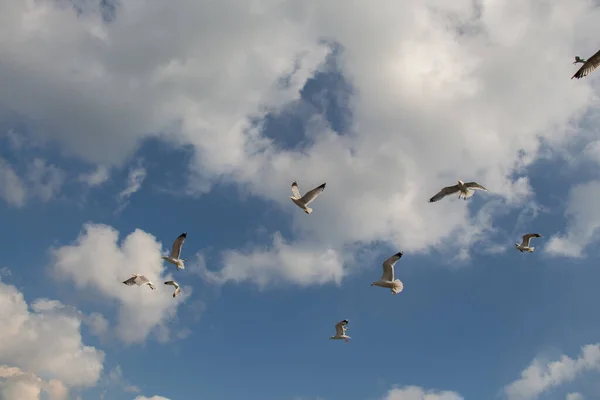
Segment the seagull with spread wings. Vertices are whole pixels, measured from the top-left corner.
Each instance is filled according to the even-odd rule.
[[[462,196],[465,200],[468,198],[472,197],[474,193],[474,190],[479,190],[486,191],[488,190],[476,182],[464,182],[458,179],[458,184],[456,185],[445,187],[441,190],[428,201],[431,203],[436,202],[449,195],[459,192],[459,200]]]
[[[300,195],[300,192],[296,181],[294,181],[291,186],[292,191],[294,196],[290,196],[290,199],[299,207],[303,209],[306,214],[312,213],[313,209],[307,206],[313,201],[322,193],[326,186],[326,183],[323,184],[313,189],[308,192],[303,196]]]
[[[536,233],[530,233],[522,236],[522,241],[521,243],[517,243],[515,244],[517,251],[518,249],[521,253],[526,252],[533,252],[535,248],[536,247],[530,247],[530,242],[532,238],[540,238],[541,236],[540,234]]]
[[[597,52],[587,60],[582,59],[578,56],[575,57],[575,61],[573,64],[579,63],[583,64],[577,72],[576,72],[571,79],[575,78],[579,79],[585,77],[596,69],[600,64],[600,50]]]
[[[177,270],[185,268],[184,263],[188,260],[184,259],[180,259],[181,252],[183,244],[187,236],[186,231],[179,236],[177,237],[172,246],[171,252],[169,256],[162,256],[162,260],[163,259],[170,263],[175,265]]]
[[[124,283],[124,284],[129,286],[136,285],[140,286],[143,285],[148,285],[153,291],[155,288],[152,282],[147,278],[143,275],[136,274],[132,274],[132,277],[122,282]]]
[[[174,298],[182,292],[180,288],[180,287],[176,281],[167,281],[163,283],[166,285],[170,285],[175,287],[175,290],[173,294],[173,298]]]
[[[348,342],[351,337],[346,335],[348,320],[346,319],[339,322],[335,325],[336,332],[335,336],[332,336],[328,339],[337,340],[345,340],[347,344]]]
[[[381,279],[372,283],[371,286],[377,286],[391,289],[393,295],[400,293],[403,289],[403,285],[402,281],[398,279],[394,279],[394,266],[398,260],[403,256],[403,252],[399,252],[390,257],[383,262],[383,273]]]

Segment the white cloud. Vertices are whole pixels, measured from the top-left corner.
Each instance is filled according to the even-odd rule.
[[[104,337],[108,333],[109,323],[107,319],[101,314],[93,311],[90,315],[85,318],[83,322],[88,326],[92,334],[98,337]]]
[[[339,283],[344,275],[341,257],[335,250],[321,246],[313,247],[307,245],[297,244],[293,245],[287,244],[278,231],[273,236],[273,245],[266,249],[254,249],[247,252],[232,250],[223,253],[223,261],[224,267],[216,273],[206,271],[206,277],[211,281],[221,283],[229,281],[238,282],[250,280],[262,287],[275,281],[296,283],[300,285],[319,284],[334,282]]]
[[[551,237],[546,247],[546,251],[550,253],[570,257],[582,257],[584,248],[593,241],[597,236],[598,228],[600,228],[600,211],[597,206],[595,200],[600,194],[600,181],[592,181],[585,183],[576,185],[572,187],[569,194],[565,216],[568,220],[566,234],[558,234]]]
[[[504,391],[509,400],[532,400],[536,399],[543,393],[559,386],[563,384],[571,382],[583,373],[595,370],[600,370],[600,344],[590,344],[582,347],[581,354],[578,358],[573,359],[566,355],[562,355],[559,361],[546,361],[536,358],[532,362],[521,374],[521,378],[506,386]]]
[[[443,204],[428,204],[426,200],[441,187],[460,179],[479,180],[491,193],[477,193],[474,203],[498,195],[510,206],[518,206],[530,193],[523,169],[537,158],[541,141],[558,148],[576,135],[576,125],[589,107],[598,106],[593,87],[597,75],[580,80],[568,80],[576,68],[570,61],[573,54],[593,54],[599,9],[586,0],[540,3],[536,0],[518,2],[422,0],[357,2],[307,0],[301,3],[264,0],[243,3],[223,1],[122,2],[112,23],[103,23],[98,9],[89,8],[80,16],[51,2],[0,0],[3,12],[0,18],[0,51],[6,60],[0,67],[0,80],[7,83],[0,94],[0,114],[4,103],[13,111],[43,122],[46,129],[35,134],[56,140],[63,151],[92,163],[110,166],[125,163],[143,138],[160,134],[165,140],[194,148],[192,188],[203,193],[215,179],[241,184],[253,194],[274,201],[293,215],[294,243],[327,243],[339,254],[345,247],[382,241],[411,252],[425,251],[454,239],[464,259],[469,224],[474,223],[466,203],[446,198]],[[298,91],[324,60],[328,48],[318,42],[322,37],[344,46],[338,67],[354,88],[349,107],[354,121],[344,136],[329,130],[319,117],[309,120],[304,148],[286,151],[262,135],[261,129],[251,128],[248,119],[298,99]],[[286,192],[295,178],[304,189],[327,180],[327,190],[315,203],[315,211],[309,218],[292,205]],[[250,280],[265,280],[268,273],[254,267]],[[294,71],[288,85],[281,84],[281,77]],[[276,247],[270,260],[279,258]],[[341,275],[329,274],[333,282]]]
[[[24,400],[40,400],[40,396],[42,392],[46,394],[49,400],[68,400],[68,388],[62,382],[55,380],[45,381],[34,374],[24,372],[18,368],[0,365],[0,400],[7,400],[15,399]]]
[[[418,386],[405,386],[391,389],[381,400],[465,400],[462,396],[455,392],[451,391],[445,391],[427,390]]]
[[[0,391],[8,398],[31,398],[42,391],[53,393],[56,399],[65,399],[59,394],[66,393],[66,386],[90,387],[96,384],[103,369],[104,353],[94,348],[83,344],[80,331],[81,320],[59,302],[45,299],[37,299],[31,305],[31,311],[20,292],[13,286],[0,283],[0,357],[4,365],[0,368],[2,380]],[[49,381],[40,380],[38,376],[50,377]],[[17,393],[18,397],[10,397]]]
[[[565,400],[584,400],[584,396],[581,393],[575,392],[571,393],[568,393]]]
[[[78,180],[86,184],[91,187],[96,187],[104,183],[109,179],[110,175],[109,170],[106,166],[98,165],[95,170],[87,173],[83,173],[79,175]]]
[[[141,189],[142,184],[146,177],[147,172],[145,168],[141,165],[131,168],[128,174],[127,182],[127,186],[119,193],[118,197],[119,207],[116,212],[120,212],[128,203],[129,198],[135,193]]]
[[[142,396],[138,396],[133,400],[169,400],[171,399],[162,396],[154,395],[156,396],[148,397]]]
[[[26,191],[25,186],[12,167],[8,162],[0,158],[0,198],[10,205],[20,207],[24,205],[26,200]]]
[[[83,230],[73,244],[60,247],[52,250],[53,261],[52,270],[57,278],[72,281],[75,289],[92,291],[102,298],[115,302],[118,306],[118,314],[116,326],[116,335],[124,342],[130,344],[143,342],[152,331],[158,329],[167,334],[162,339],[168,339],[169,328],[167,322],[176,315],[178,305],[191,295],[192,289],[188,287],[183,287],[184,294],[173,299],[170,287],[163,285],[163,281],[173,279],[161,260],[161,245],[154,236],[138,229],[124,238],[120,246],[118,245],[119,233],[110,226],[89,223],[84,225]],[[146,275],[156,286],[156,290],[152,291],[146,286],[127,287],[122,282],[134,273]],[[81,265],[87,265],[86,269],[81,269]]]

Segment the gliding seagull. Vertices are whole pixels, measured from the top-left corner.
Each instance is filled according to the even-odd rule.
[[[540,234],[534,233],[529,233],[531,234],[526,234],[522,236],[522,241],[520,244],[518,243],[515,244],[517,251],[518,249],[521,253],[524,252],[533,252],[535,248],[536,247],[530,247],[530,242],[531,238],[540,238],[541,236]]]
[[[177,270],[185,268],[183,263],[187,261],[186,259],[180,259],[180,256],[183,244],[187,236],[186,231],[179,236],[177,237],[172,246],[171,252],[169,256],[162,256],[162,260],[163,259],[170,263],[175,265]]]
[[[464,197],[464,201],[474,195],[474,190],[480,190],[487,191],[487,189],[475,182],[468,182],[464,183],[463,181],[459,180],[457,185],[445,187],[441,190],[429,200],[430,203],[439,201],[446,196],[459,192],[458,198]]]
[[[329,339],[337,340],[341,340],[342,339],[346,341],[347,344],[349,342],[350,337],[345,334],[347,330],[347,325],[349,321],[346,319],[339,322],[335,325],[336,332],[335,336],[331,336]]]
[[[600,50],[592,56],[586,60],[582,59],[578,56],[575,57],[575,62],[572,64],[579,63],[583,63],[579,70],[575,73],[571,79],[575,78],[579,79],[585,77],[596,69],[600,64]]]
[[[309,208],[308,206],[318,195],[322,193],[325,188],[326,182],[321,185],[308,192],[303,196],[300,195],[300,192],[296,181],[293,181],[291,188],[294,195],[289,197],[296,205],[304,210],[306,214],[312,213],[313,209]]]
[[[382,265],[383,265],[383,273],[381,279],[372,283],[371,286],[378,286],[391,289],[393,295],[400,293],[403,289],[403,285],[402,281],[398,279],[394,280],[394,266],[397,261],[403,256],[403,252],[399,252],[385,260]]]
[[[144,285],[148,285],[153,291],[155,288],[152,282],[147,279],[144,275],[134,274],[132,274],[132,277],[122,282],[126,285],[130,286],[134,285],[134,284],[139,286]]]
[[[175,290],[173,294],[173,298],[174,298],[181,293],[181,290],[177,282],[173,281],[167,281],[163,283],[166,285],[170,285],[175,287]]]

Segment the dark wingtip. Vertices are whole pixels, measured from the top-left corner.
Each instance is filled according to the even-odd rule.
[[[345,319],[341,322],[349,323],[349,320],[347,319]]]
[[[323,183],[323,184],[319,186],[319,188],[323,188],[323,190],[326,186],[326,183]]]
[[[187,236],[187,232],[182,233],[179,237],[181,237],[186,238]]]
[[[401,258],[403,256],[403,252],[401,251],[396,254],[394,255],[397,256]]]
[[[297,182],[295,181],[293,181],[292,186],[297,185]]]

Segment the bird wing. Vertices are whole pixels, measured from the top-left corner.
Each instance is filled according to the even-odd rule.
[[[537,238],[541,237],[541,235],[536,233],[531,233],[523,235],[521,245],[524,246],[529,247],[531,238],[535,237]]]
[[[132,277],[122,282],[126,285],[130,286],[136,284],[136,276],[132,276]]]
[[[397,261],[402,257],[403,253],[399,252],[390,257],[384,261],[382,265],[383,267],[383,271],[382,278],[380,279],[387,281],[393,281],[394,279],[394,266]]]
[[[487,189],[475,182],[468,182],[464,184],[467,188],[479,190],[487,191]]]
[[[178,283],[174,281],[167,281],[163,283],[166,285],[170,285],[175,287],[175,289],[178,289],[179,287]]]
[[[147,278],[143,275],[139,275],[135,278],[134,282],[138,285],[142,285],[147,283],[150,282],[148,278]]]
[[[575,78],[579,79],[586,76],[595,70],[600,64],[600,49],[582,65],[579,70],[575,73],[571,79]]]
[[[170,257],[174,259],[179,259],[181,252],[182,247],[187,235],[184,231],[181,235],[177,237],[172,246],[172,249]]]
[[[296,199],[300,199],[301,197],[299,189],[296,181],[294,181],[291,186],[291,189],[293,194]]]
[[[326,184],[327,183],[323,183],[323,184],[306,193],[302,198],[302,202],[306,205],[310,204],[316,197],[322,193],[325,188]]]
[[[440,200],[446,196],[455,193],[459,190],[458,185],[452,185],[454,186],[449,186],[442,189],[435,195],[429,200],[430,203],[439,201]]]
[[[348,319],[347,321],[346,319],[339,322],[335,325],[336,332],[336,336],[340,336],[344,335],[345,331],[345,328],[348,323]]]

